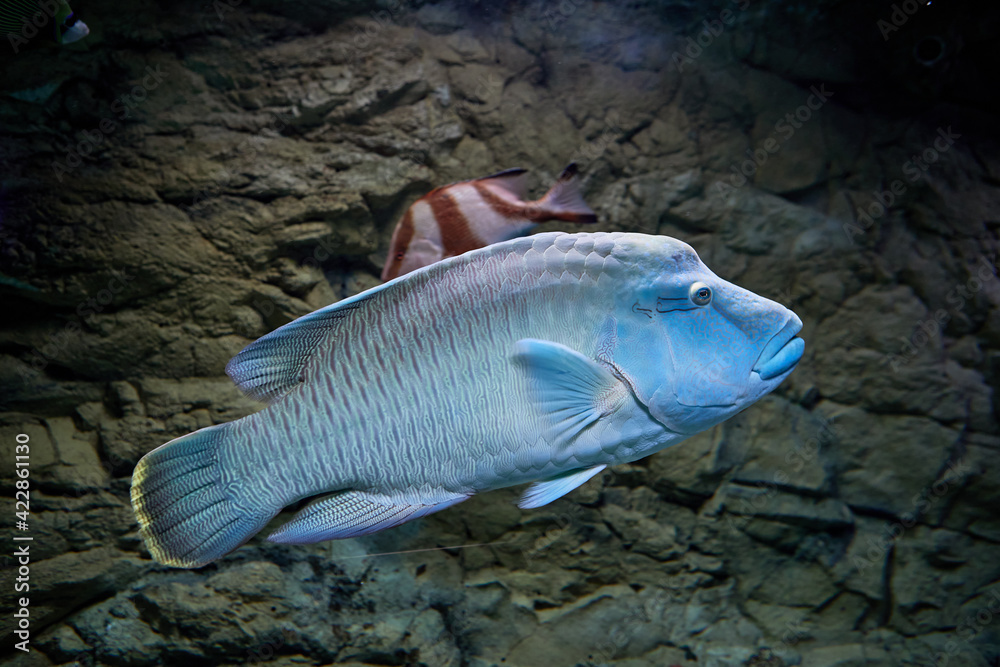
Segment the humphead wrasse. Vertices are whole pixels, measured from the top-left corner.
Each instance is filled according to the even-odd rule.
[[[226,371],[247,395],[271,403],[264,410],[234,422],[205,428],[162,445],[140,460],[133,475],[132,502],[145,542],[156,561],[179,567],[199,567],[243,545],[287,505],[320,495],[268,538],[272,542],[300,544],[365,535],[450,507],[480,492],[532,481],[519,506],[534,509],[563,496],[612,464],[630,462],[677,443],[738,413],[777,387],[794,369],[804,351],[799,318],[785,307],[716,277],[686,243],[667,237],[627,233],[589,234],[546,233],[497,244],[436,263],[295,320],[250,344],[230,361]]]

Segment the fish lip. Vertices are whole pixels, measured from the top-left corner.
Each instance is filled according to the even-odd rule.
[[[803,340],[796,337],[802,328],[802,322],[793,312],[790,318],[780,330],[767,342],[751,371],[758,373],[762,380],[769,380],[788,371],[796,365],[801,357],[801,351],[789,364],[787,359],[781,364],[774,368],[768,368],[769,363],[776,359],[783,352],[796,340]]]

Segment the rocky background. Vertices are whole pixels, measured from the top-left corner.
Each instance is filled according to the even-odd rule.
[[[996,387],[1000,378],[1000,284],[996,276],[1000,174],[996,86],[998,17],[959,3],[599,2],[381,3],[245,1],[124,3],[96,0],[76,6],[93,31],[85,41],[62,48],[0,46],[0,295],[0,440],[3,496],[12,500],[15,435],[31,436],[30,653],[13,650],[14,542],[3,548],[2,661],[15,665],[389,665],[426,666],[998,665],[1000,660],[1000,447]],[[530,168],[539,194],[570,159],[578,160],[601,230],[633,230],[682,237],[720,276],[792,307],[805,322],[806,358],[778,391],[737,417],[671,450],[609,472],[546,508],[521,512],[516,488],[495,492],[383,535],[306,547],[285,547],[256,540],[220,562],[196,571],[171,570],[149,560],[127,500],[131,470],[141,454],[176,436],[259,410],[224,377],[223,366],[245,343],[302,314],[376,284],[392,227],[407,205],[434,186],[516,166]]]

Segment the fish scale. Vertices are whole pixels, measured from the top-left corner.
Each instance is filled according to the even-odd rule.
[[[680,441],[731,416],[777,386],[794,367],[802,352],[798,318],[785,308],[720,279],[708,270],[689,246],[673,239],[635,234],[548,234],[501,243],[429,266],[292,322],[250,345],[232,360],[226,370],[247,394],[270,401],[268,408],[230,424],[209,427],[166,444],[142,458],[133,477],[133,503],[144,539],[157,561],[190,568],[212,561],[245,542],[285,506],[307,497],[316,498],[267,539],[278,542],[303,543],[368,534],[444,509],[478,492],[533,481],[520,506],[536,508],[574,489],[611,464],[634,460]],[[689,294],[710,285],[712,299],[694,305]],[[657,303],[688,304],[661,312]]]
[[[503,304],[505,294],[512,286],[525,290],[524,280],[533,277],[539,282],[553,284],[566,274],[566,260],[584,264],[591,253],[568,255],[565,249],[550,247],[535,260],[523,262],[520,267],[490,263],[484,274],[496,281],[490,270],[520,273],[522,280],[496,283],[476,282],[431,283],[422,287],[418,309],[392,301],[370,312],[366,308],[344,335],[346,340],[357,341],[357,336],[368,336],[363,343],[344,346],[334,352],[321,381],[298,388],[310,406],[339,400],[358,410],[345,428],[310,428],[293,446],[322,455],[308,457],[318,467],[308,478],[307,495],[322,493],[338,482],[354,488],[365,475],[323,464],[338,459],[333,452],[347,446],[363,468],[377,471],[370,488],[385,490],[413,484],[417,480],[431,477],[456,486],[453,491],[469,490],[487,480],[469,478],[449,480],[441,465],[433,462],[447,460],[444,452],[427,447],[427,439],[385,437],[385,430],[370,428],[378,421],[370,392],[371,383],[356,383],[346,392],[339,369],[360,369],[384,376],[390,365],[409,372],[394,382],[395,405],[387,395],[378,399],[390,412],[407,413],[405,403],[414,387],[425,387],[429,378],[447,374],[443,366],[457,371],[459,401],[450,394],[429,391],[419,412],[449,416],[472,397],[482,413],[494,416],[492,420],[476,422],[477,429],[464,433],[466,439],[495,445],[484,452],[491,459],[509,457],[521,447],[503,431],[512,432],[515,411],[528,411],[528,402],[479,380],[508,362],[486,351],[495,349],[500,332],[512,343],[519,335],[510,330],[528,324],[527,308],[504,308],[485,317],[485,309],[454,308],[453,303]],[[416,322],[435,321],[439,326],[424,330],[426,338],[405,346],[398,329],[365,326],[367,322],[383,319],[413,323],[405,332],[418,329]],[[450,345],[442,330],[462,330],[467,341],[482,341],[478,347]],[[289,430],[289,424],[280,405],[274,415],[281,417],[263,428],[268,432]],[[399,447],[407,454],[394,466],[385,451]],[[388,352],[380,364],[377,354],[357,355],[358,350],[375,347]],[[438,360],[420,349],[427,342],[442,354]],[[281,400],[297,406],[301,399],[294,393]],[[497,319],[508,323],[508,330],[491,326]],[[532,305],[541,312],[547,304],[543,298]],[[455,441],[446,444],[460,451],[464,443]],[[499,377],[511,377],[511,371]]]

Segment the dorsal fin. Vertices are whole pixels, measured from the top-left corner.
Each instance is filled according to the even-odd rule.
[[[523,201],[527,196],[527,191],[526,178],[527,170],[522,168],[511,168],[474,180],[479,181],[489,181],[491,186],[499,188],[511,194],[519,200]]]
[[[384,284],[301,317],[263,336],[246,347],[231,359],[226,367],[226,372],[246,396],[262,401],[273,402],[303,381],[305,368],[309,359],[333,329],[337,322],[394,281]]]

